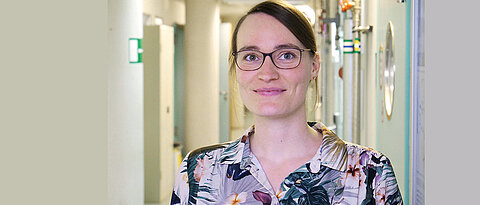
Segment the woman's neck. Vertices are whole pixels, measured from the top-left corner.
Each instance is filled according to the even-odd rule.
[[[278,118],[274,119],[255,116],[255,133],[250,140],[252,152],[258,157],[278,160],[280,162],[290,159],[312,157],[322,143],[322,136],[307,124],[305,116],[301,116],[286,118]]]

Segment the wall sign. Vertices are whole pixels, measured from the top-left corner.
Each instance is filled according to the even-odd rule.
[[[142,39],[138,38],[129,38],[128,43],[128,53],[129,63],[141,63],[142,61],[142,55],[143,51],[142,44]]]

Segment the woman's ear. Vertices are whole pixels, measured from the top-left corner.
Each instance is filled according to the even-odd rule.
[[[315,79],[318,75],[320,67],[320,57],[318,53],[316,52],[315,52],[312,63],[312,73],[311,80]]]

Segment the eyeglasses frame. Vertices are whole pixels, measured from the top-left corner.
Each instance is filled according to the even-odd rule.
[[[261,68],[263,65],[267,56],[269,56],[273,65],[279,69],[293,69],[299,66],[301,62],[302,58],[303,51],[309,51],[313,53],[311,54],[315,54],[315,52],[310,49],[292,48],[279,48],[269,53],[265,53],[258,50],[242,50],[234,52],[232,52],[232,54],[234,57],[234,61],[236,65],[240,70],[245,71],[255,71]],[[272,54],[280,50],[284,50],[282,49],[294,49],[300,51],[300,59],[297,65],[293,67],[289,68],[282,68],[276,65],[272,57]],[[244,51],[255,51],[261,53],[262,53],[263,57],[261,58],[263,58],[262,62],[258,68],[251,70],[245,70],[241,68],[238,64],[237,60],[237,56],[239,52],[243,52]]]

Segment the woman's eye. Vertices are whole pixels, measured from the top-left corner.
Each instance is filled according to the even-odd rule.
[[[284,53],[280,55],[280,59],[286,60],[290,60],[295,58],[296,57],[295,54],[288,52],[286,53]]]
[[[243,58],[247,61],[254,61],[258,60],[258,57],[256,55],[252,54],[249,54],[247,55]]]

